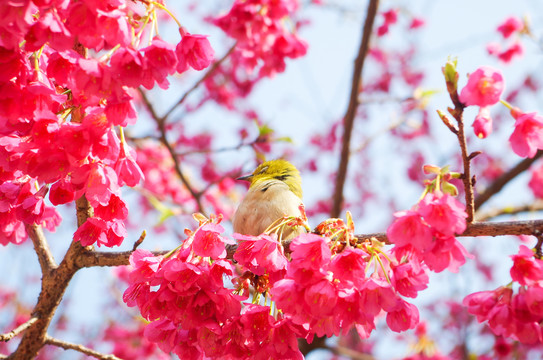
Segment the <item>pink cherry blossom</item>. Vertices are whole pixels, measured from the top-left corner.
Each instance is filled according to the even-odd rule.
[[[152,41],[150,45],[142,50],[148,65],[151,77],[154,79],[160,88],[165,89],[169,88],[169,83],[166,76],[173,74],[176,70],[177,63],[178,61],[176,56],[175,49],[172,45],[164,41],[157,37],[155,37]]]
[[[391,330],[399,332],[415,328],[419,321],[419,312],[416,306],[399,299],[394,310],[387,313],[386,320],[387,324]]]
[[[488,107],[480,107],[478,114],[475,119],[472,126],[473,126],[474,132],[477,137],[483,139],[487,137],[492,131],[492,119],[490,116],[490,112]]]
[[[522,43],[517,41],[512,44],[506,49],[502,51],[497,54],[498,58],[505,63],[509,63],[516,57],[520,57],[523,55],[524,51],[524,47]]]
[[[447,194],[435,195],[437,194],[428,194],[419,204],[418,211],[428,225],[435,230],[444,235],[449,235],[460,234],[465,231],[467,214],[465,211],[465,206],[462,204],[452,196]]]
[[[509,141],[514,152],[519,156],[532,158],[539,149],[543,149],[543,118],[536,113],[524,113],[517,109],[510,111],[516,120],[514,126],[514,130],[509,139]]]
[[[144,175],[141,169],[135,160],[136,152],[130,147],[126,143],[122,143],[120,147],[120,152],[117,161],[114,166],[115,171],[118,175],[119,185],[125,185],[132,187],[136,186],[143,178],[144,180]]]
[[[182,37],[181,41],[177,45],[175,51],[177,58],[177,65],[176,69],[178,73],[184,72],[191,67],[196,70],[202,70],[210,65],[214,58],[214,52],[207,38],[207,36],[187,33],[180,29]]]
[[[530,170],[531,178],[528,184],[528,185],[532,191],[535,197],[541,199],[543,198],[543,166],[541,165],[540,165]]]
[[[533,251],[524,245],[520,245],[518,254],[510,256],[513,260],[513,265],[510,271],[512,279],[522,285],[528,285],[530,286],[540,284],[543,280],[543,260],[536,259]]]
[[[192,244],[194,253],[199,256],[208,257],[212,259],[224,258],[226,255],[225,244],[232,244],[236,242],[220,235],[225,229],[220,225],[211,223],[204,225],[195,232],[194,239]]]
[[[238,242],[238,247],[234,255],[234,259],[256,275],[273,274],[279,271],[283,276],[287,266],[287,260],[282,251],[282,249],[276,238],[268,235],[252,236],[237,234],[232,235]]]
[[[108,244],[108,228],[107,223],[103,220],[99,218],[88,218],[76,231],[73,236],[73,241],[80,241],[82,246],[86,246],[96,244]]]
[[[504,38],[508,38],[515,33],[520,31],[524,28],[524,24],[522,20],[517,17],[513,16],[509,16],[503,23],[498,26],[497,31],[501,33]]]
[[[433,238],[431,228],[426,225],[418,212],[410,210],[395,213],[394,215],[397,219],[391,224],[387,230],[387,237],[391,242],[400,247],[410,245],[416,249],[422,251],[432,246]]]
[[[493,105],[499,101],[504,88],[504,82],[503,77],[500,71],[490,66],[482,66],[469,75],[468,82],[466,86],[461,91],[459,98],[462,103],[467,106],[474,105],[482,107]]]

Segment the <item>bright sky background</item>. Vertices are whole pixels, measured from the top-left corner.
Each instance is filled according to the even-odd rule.
[[[331,2],[334,6],[312,7],[301,12],[300,17],[311,19],[311,24],[302,28],[301,35],[310,45],[307,56],[288,63],[286,72],[258,86],[251,102],[264,118],[281,135],[295,138],[291,149],[296,153],[303,153],[307,139],[303,135],[310,129],[321,127],[343,116],[347,103],[354,59],[360,39],[362,22],[365,16],[366,1],[348,0]],[[543,2],[536,0],[455,0],[413,0],[409,1],[381,1],[380,10],[409,6],[412,13],[425,19],[426,25],[418,34],[419,55],[416,62],[427,72],[424,88],[445,90],[441,68],[449,55],[458,56],[460,74],[465,74],[481,65],[489,64],[501,68],[506,80],[530,69],[541,69],[541,50],[535,42],[525,41],[526,56],[511,66],[500,64],[486,55],[485,43],[500,40],[494,28],[509,15],[523,16],[529,14],[535,29],[542,22]],[[70,302],[64,304],[67,315],[76,319],[84,326],[101,323],[101,307],[106,303],[107,289],[111,276],[108,269],[92,269],[78,272],[67,291],[71,296]],[[39,279],[39,268],[30,240],[18,249],[14,246],[0,247],[0,273],[4,274],[2,284],[20,289],[21,297],[31,303],[37,295]],[[228,127],[236,115],[211,106],[197,113],[188,125],[189,129]],[[64,224],[58,233],[48,236],[58,262],[64,253],[73,231],[73,224]],[[376,213],[355,223],[358,229],[366,232],[385,231],[386,222]],[[222,56],[229,44],[221,44],[213,35],[216,31],[195,23],[193,33],[208,33],[218,56]],[[319,193],[325,185],[319,180],[304,178],[304,191],[307,201],[311,201],[312,194]],[[483,240],[492,247],[512,253],[518,246],[503,239]],[[445,286],[436,291],[450,293],[466,286],[465,277],[459,278],[454,283],[444,282]],[[380,350],[383,360],[406,354],[406,349],[402,347],[391,351],[389,347]],[[444,93],[435,97],[430,107],[445,109],[450,104]],[[175,100],[179,95],[155,92],[155,97],[165,104]],[[408,193],[402,201],[407,208],[417,201],[419,193]],[[239,157],[249,158],[249,152],[225,155],[225,165]],[[404,39],[393,30],[390,41],[401,45]],[[33,274],[32,283],[21,284],[21,274]],[[171,239],[161,239],[160,246],[165,248],[174,243]],[[79,341],[79,334],[75,333],[64,338],[69,341]],[[228,1],[212,1],[213,6],[227,7]],[[190,24],[190,17],[177,12],[182,22]],[[131,248],[133,241],[127,241],[121,249]],[[433,278],[430,287],[444,280]],[[222,145],[233,145],[226,136]],[[143,247],[156,246],[146,240]],[[336,6],[352,11],[340,12]],[[389,122],[385,111],[384,125]],[[210,117],[221,121],[209,122]],[[334,167],[335,162],[325,159]],[[67,216],[66,222],[75,221]],[[430,298],[436,292],[429,291]],[[366,67],[365,74],[372,70]],[[0,312],[0,327],[3,322]],[[378,16],[377,25],[382,22]]]

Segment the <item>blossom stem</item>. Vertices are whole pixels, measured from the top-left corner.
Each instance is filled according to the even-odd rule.
[[[153,5],[163,10],[177,23],[178,27],[182,27],[181,23],[178,20],[166,7],[161,4],[157,2],[154,1],[150,3],[154,4]]]
[[[509,103],[506,101],[502,99],[500,99],[500,103],[501,103],[505,106],[510,110],[513,110],[514,107]]]

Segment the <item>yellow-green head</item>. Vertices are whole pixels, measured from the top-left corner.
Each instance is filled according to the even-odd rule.
[[[284,182],[295,195],[302,199],[302,195],[301,178],[299,172],[294,165],[287,161],[282,159],[278,159],[276,160],[266,161],[257,167],[252,174],[238,178],[238,180],[246,180],[250,182],[250,187],[265,181],[274,180],[278,180]]]

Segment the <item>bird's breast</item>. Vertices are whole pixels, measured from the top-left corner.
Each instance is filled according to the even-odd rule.
[[[299,208],[303,201],[293,193],[285,183],[277,180],[270,180],[270,181],[255,185],[250,188],[246,196],[236,211],[233,222],[234,233],[235,232],[247,235],[258,235],[264,232],[268,226],[278,219],[284,216],[301,216]],[[290,229],[285,229],[284,233],[285,237],[293,231]]]

